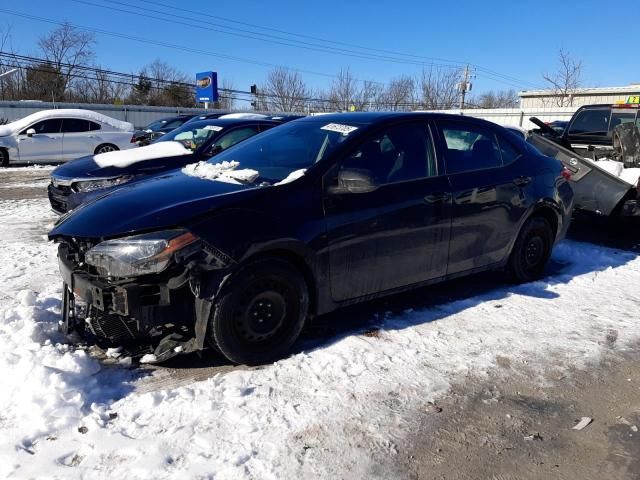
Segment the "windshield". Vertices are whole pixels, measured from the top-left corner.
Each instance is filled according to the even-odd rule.
[[[304,170],[328,156],[354,132],[364,125],[351,123],[349,125],[319,121],[312,121],[292,122],[272,129],[253,138],[245,141],[214,157],[209,163],[216,164],[224,161],[231,162],[238,162],[237,169],[251,169],[259,172],[258,182],[274,183],[284,179],[294,172]]]
[[[188,149],[193,150],[197,149],[219,133],[223,131],[224,127],[212,123],[214,122],[205,120],[186,124],[158,138],[154,143],[170,141],[175,141],[180,143]]]

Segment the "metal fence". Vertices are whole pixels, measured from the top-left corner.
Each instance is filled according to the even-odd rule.
[[[53,109],[74,108],[85,109],[99,112],[110,117],[129,122],[138,127],[142,127],[157,119],[178,114],[191,114],[196,115],[205,112],[212,112],[221,111],[211,109],[207,110],[196,108],[160,107],[129,105],[90,104],[82,103],[55,103],[39,101],[0,101],[0,119],[5,119],[9,121],[13,121],[42,110]]]

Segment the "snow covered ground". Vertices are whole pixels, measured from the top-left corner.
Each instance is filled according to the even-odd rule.
[[[3,286],[0,297],[0,478],[122,478],[133,479],[214,478],[218,479],[333,478],[373,478],[373,459],[400,455],[403,441],[415,428],[415,417],[444,394],[452,383],[463,381],[467,375],[483,375],[494,368],[498,356],[538,371],[587,366],[597,361],[607,344],[606,337],[616,331],[618,349],[625,349],[640,338],[639,307],[640,259],[633,253],[565,240],[555,251],[553,273],[542,281],[522,286],[502,285],[461,300],[437,304],[376,319],[377,332],[347,331],[279,362],[256,369],[235,369],[177,388],[149,389],[148,371],[122,366],[104,366],[83,351],[65,344],[55,328],[60,315],[60,286],[54,248],[44,237],[54,218],[43,199],[0,200],[0,276]]]

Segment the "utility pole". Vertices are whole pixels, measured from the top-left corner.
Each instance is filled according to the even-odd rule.
[[[464,109],[465,103],[465,99],[466,93],[472,89],[472,83],[470,82],[471,76],[469,65],[466,65],[464,69],[462,81],[458,84],[458,88],[460,93],[460,110]]]

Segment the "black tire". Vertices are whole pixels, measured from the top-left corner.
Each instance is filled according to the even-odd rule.
[[[4,149],[0,149],[0,167],[4,168],[9,167],[9,156],[8,151]]]
[[[512,250],[508,266],[509,273],[513,280],[519,283],[525,283],[539,279],[543,274],[546,265],[551,255],[554,240],[552,227],[545,218],[538,216],[534,216],[526,221],[520,232]]]
[[[216,301],[211,316],[207,334],[209,341],[230,361],[238,364],[259,365],[271,362],[284,357],[298,337],[304,325],[308,313],[309,299],[307,285],[301,273],[286,261],[277,259],[266,259],[249,264],[238,271],[224,288]]]
[[[94,154],[106,153],[109,152],[114,151],[118,151],[119,149],[116,145],[112,144],[101,144],[96,147]]]

